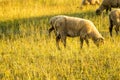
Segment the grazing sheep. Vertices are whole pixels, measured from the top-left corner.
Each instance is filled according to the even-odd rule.
[[[106,9],[106,11],[107,13],[109,9],[111,11],[112,6],[114,8],[120,7],[120,0],[103,0],[101,4],[97,10],[96,9],[96,14],[99,15]]]
[[[115,25],[115,29],[117,36],[118,34],[120,23],[120,9],[114,9],[116,10],[112,10],[109,15],[109,24],[110,22],[109,27],[110,36],[112,37],[112,30],[114,25]]]
[[[84,39],[87,44],[89,47],[89,43],[88,39],[91,38],[96,45],[97,46],[99,47],[100,42],[104,42],[104,38],[102,36],[98,31],[95,26],[91,21],[84,19],[72,17],[67,16],[63,16],[65,17],[62,17],[56,20],[54,26],[55,31],[56,35],[56,47],[57,45],[58,49],[60,49],[59,47],[59,43],[60,39],[61,39],[65,47],[66,47],[66,39],[67,35],[69,37],[75,37],[80,36],[81,47],[82,49],[83,45]]]
[[[48,31],[49,31],[49,36],[50,34],[54,29],[53,25],[58,18],[63,17],[63,15],[58,15],[60,16],[55,16],[49,19],[51,20],[49,22],[51,27],[50,27]]]
[[[99,0],[82,0],[82,2],[80,6],[81,9],[83,5],[88,5],[89,4],[93,5],[98,4],[99,6],[100,2]]]

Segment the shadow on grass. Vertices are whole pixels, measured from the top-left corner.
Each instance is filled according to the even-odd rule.
[[[4,37],[3,36],[7,38],[11,38],[11,35],[14,39],[14,36],[20,36],[23,32],[21,28],[22,27],[24,27],[24,29],[28,29],[32,27],[34,27],[34,31],[35,29],[39,29],[40,34],[43,34],[43,31],[46,31],[47,33],[49,26],[49,19],[54,16],[56,15],[50,15],[52,16],[48,16],[36,17],[24,18],[20,19],[8,20],[3,22],[2,20],[0,23],[0,38]],[[86,12],[79,13],[69,14],[60,14],[63,15],[74,16],[77,17],[90,19],[89,18],[97,17],[95,13],[96,12],[88,11]],[[30,32],[28,31],[28,33],[32,33]]]
[[[48,25],[48,23],[47,22],[50,17],[51,16],[44,16],[42,17],[34,17],[28,18],[16,19],[12,20],[2,21],[0,23],[0,38],[4,37],[2,36],[9,38],[12,36],[12,37],[21,35],[23,32],[23,31],[27,30],[25,31],[29,31],[27,29],[31,29],[29,28],[34,27],[34,29],[39,27],[40,30],[44,29],[44,27],[43,29],[44,25]],[[27,32],[29,33],[31,32]]]

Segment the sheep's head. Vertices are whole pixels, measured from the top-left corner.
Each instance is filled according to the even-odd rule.
[[[104,38],[102,37],[100,38],[96,38],[98,39],[94,41],[95,45],[98,47],[103,44],[104,44]]]
[[[104,7],[101,3],[100,7],[96,10],[96,15],[100,15],[106,8],[107,7]]]
[[[103,12],[99,9],[96,10],[96,15],[99,15]]]

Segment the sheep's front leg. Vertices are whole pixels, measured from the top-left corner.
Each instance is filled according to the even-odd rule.
[[[84,40],[83,38],[80,38],[81,45],[81,49],[82,49]]]
[[[59,34],[57,37],[56,35],[56,45],[59,50],[60,50],[59,43],[59,42],[61,38]]]

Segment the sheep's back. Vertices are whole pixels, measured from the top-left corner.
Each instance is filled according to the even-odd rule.
[[[109,6],[114,7],[118,7],[119,3],[120,5],[120,0],[103,0],[102,3],[103,6],[108,6],[111,7]]]
[[[64,15],[57,15],[59,16],[55,16],[51,18],[50,19],[49,23],[53,25],[56,20],[61,17],[64,17]]]
[[[78,29],[82,26],[79,25],[81,20],[81,18],[70,17],[66,17],[66,27],[73,29],[79,30]]]
[[[66,20],[67,18],[66,22],[66,26],[69,31],[72,30],[77,32],[81,31],[79,32],[87,33],[91,33],[92,31],[98,33],[98,32],[95,26],[92,21],[80,18],[77,18],[73,17],[75,18],[71,17],[67,17]]]
[[[88,32],[89,32],[93,29],[91,28],[95,29],[96,29],[96,28],[93,23],[92,21],[80,18],[70,17],[66,17],[66,25],[67,29],[72,29],[77,31],[83,29],[87,31]]]

